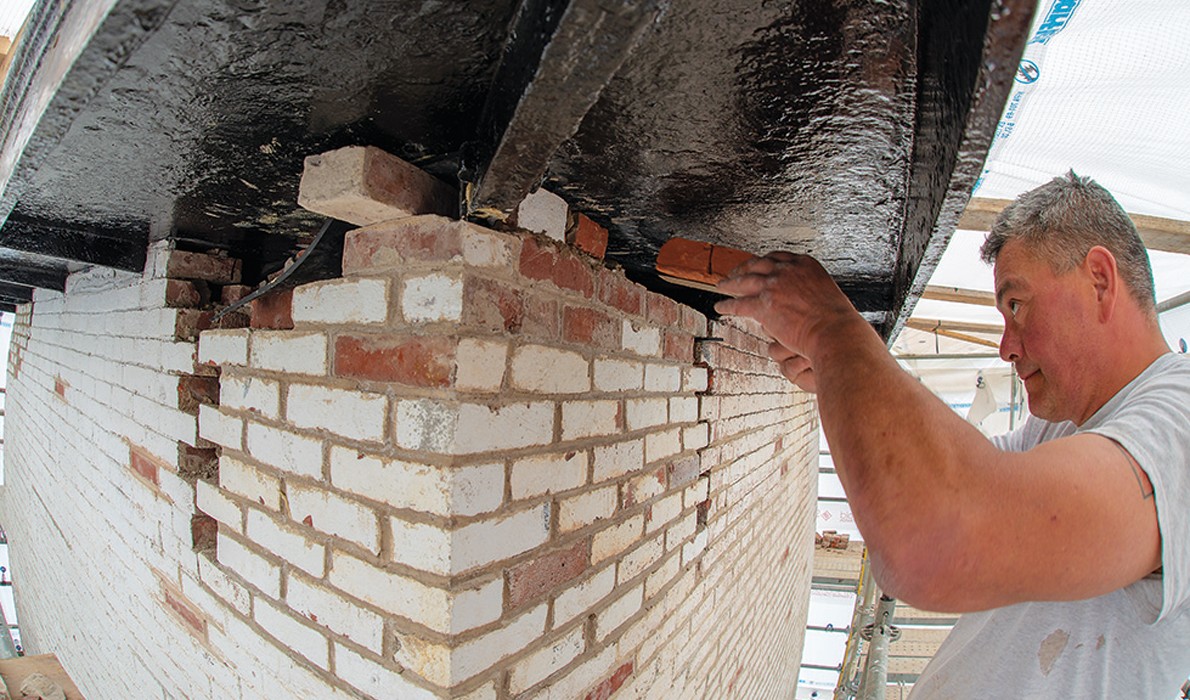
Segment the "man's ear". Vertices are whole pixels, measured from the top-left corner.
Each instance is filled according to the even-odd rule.
[[[1121,282],[1118,267],[1114,256],[1109,250],[1102,246],[1094,246],[1088,252],[1083,262],[1083,266],[1094,286],[1096,297],[1099,307],[1101,320],[1107,320],[1112,315],[1118,296]]]

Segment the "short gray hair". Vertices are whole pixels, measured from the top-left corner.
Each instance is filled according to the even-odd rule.
[[[1009,240],[1021,240],[1037,255],[1048,260],[1056,273],[1066,272],[1081,264],[1092,246],[1103,246],[1115,256],[1125,286],[1143,309],[1155,312],[1156,303],[1152,273],[1147,251],[1128,215],[1108,191],[1089,177],[1078,176],[1073,170],[1021,195],[1001,212],[979,251],[984,262],[993,263],[1003,247]]]

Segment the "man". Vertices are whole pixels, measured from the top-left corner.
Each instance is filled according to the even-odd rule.
[[[903,371],[817,261],[781,252],[746,262],[719,286],[731,298],[718,304],[720,313],[755,318],[774,339],[769,352],[792,382],[817,394],[823,429],[882,589],[918,608],[965,613],[915,686],[913,698],[1172,698],[1190,672],[1190,358],[1170,353],[1157,323],[1151,272],[1145,250],[1129,218],[1104,188],[1072,172],[1021,196],[1001,214],[981,251],[986,262],[994,262],[996,303],[1006,322],[999,354],[1015,364],[1028,395],[1031,417],[1017,432],[989,441]]]

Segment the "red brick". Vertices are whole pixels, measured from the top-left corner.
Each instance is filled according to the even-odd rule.
[[[641,287],[623,277],[622,273],[610,270],[604,270],[600,276],[599,300],[628,314],[641,315],[643,296]]]
[[[158,463],[134,448],[130,448],[129,467],[137,475],[155,485],[159,484],[158,467]]]
[[[651,293],[646,295],[646,317],[654,323],[663,327],[672,327],[677,325],[680,319],[681,306],[673,300],[659,294]]]
[[[292,288],[283,290],[271,292],[250,302],[250,328],[290,330],[294,327],[292,316]]]
[[[590,540],[583,540],[568,549],[555,551],[535,558],[514,567],[506,573],[508,589],[508,609],[515,609],[551,591],[555,591],[563,584],[579,576],[587,569],[590,559]]]
[[[634,669],[634,662],[628,661],[620,667],[610,676],[603,681],[591,691],[590,691],[584,700],[608,700],[623,684],[632,674]]]
[[[218,474],[218,450],[213,447],[202,447],[190,446],[184,442],[178,441],[178,472],[180,476],[189,479],[214,479]]]
[[[175,250],[170,253],[166,268],[166,277],[174,279],[188,279],[201,280],[218,283],[238,283],[240,279],[241,262],[231,258],[192,252]]]
[[[690,307],[681,306],[681,318],[680,325],[682,329],[698,337],[704,337],[708,335],[708,323],[706,317],[701,313]]]
[[[220,300],[222,304],[227,305],[234,304],[253,291],[252,287],[245,285],[227,285],[222,288]]]
[[[197,308],[203,304],[203,296],[194,282],[185,280],[170,279],[166,281],[165,300],[165,306],[173,308]]]
[[[561,325],[559,319],[559,302],[555,299],[529,294],[525,300],[525,307],[521,335],[527,339],[546,341],[557,341],[561,336]]]
[[[344,274],[372,269],[397,267],[404,261],[444,262],[461,256],[463,232],[468,224],[435,215],[423,215],[400,220],[381,223],[348,232],[345,240],[342,266]]]
[[[519,332],[525,320],[525,302],[521,291],[504,283],[485,278],[469,277],[464,280],[463,311],[463,323],[493,332]]]
[[[556,248],[532,236],[527,236],[523,239],[519,265],[520,274],[530,279],[543,280],[551,280],[557,263],[558,256]]]
[[[201,637],[205,637],[206,631],[206,620],[192,605],[181,596],[167,587],[163,587],[165,604],[193,631]]]
[[[716,281],[727,277],[741,264],[755,257],[752,253],[728,247],[715,245],[711,250],[710,265],[710,270]]]
[[[591,308],[567,306],[563,313],[563,341],[595,346],[603,348],[619,349],[621,342],[621,324],[606,314]]]
[[[334,362],[334,376],[389,382],[422,387],[447,387],[452,383],[454,369],[455,341],[447,337],[437,336],[415,338],[384,336],[339,336],[335,341]]]
[[[711,273],[711,260],[712,246],[708,243],[674,237],[665,242],[659,251],[655,265],[657,271],[662,274],[679,279],[688,280],[714,285],[718,280]]]
[[[69,385],[65,380],[60,377],[56,376],[54,382],[54,390],[62,399],[66,399],[66,391]]]
[[[205,376],[183,375],[178,378],[177,390],[178,400],[178,409],[196,416],[201,404],[219,405],[219,377]]]
[[[576,224],[567,233],[567,242],[571,245],[596,258],[602,260],[605,256],[608,244],[608,230],[583,214],[576,214]]]
[[[569,250],[555,248],[552,244],[530,236],[523,239],[519,267],[521,274],[530,279],[551,281],[558,287],[575,291],[588,298],[594,294],[594,273],[589,264]]]
[[[684,332],[670,331],[664,333],[663,357],[692,363],[695,358],[695,348],[694,337]]]
[[[191,515],[192,546],[195,551],[207,551],[214,550],[216,546],[218,529],[216,519],[201,513]]]

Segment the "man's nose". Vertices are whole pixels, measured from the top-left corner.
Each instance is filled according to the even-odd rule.
[[[1021,349],[1018,334],[1012,329],[1011,324],[1006,323],[1005,328],[999,346],[999,354],[1002,360],[1006,362],[1015,362],[1021,358]]]

